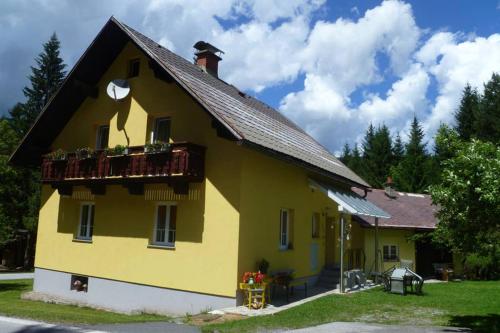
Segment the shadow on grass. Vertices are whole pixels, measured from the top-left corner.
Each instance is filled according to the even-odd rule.
[[[463,316],[452,316],[452,317],[449,323],[451,326],[464,327],[470,328],[473,332],[482,333],[500,333],[500,315],[496,314],[490,314],[482,316],[473,315]]]
[[[23,290],[24,292],[27,287],[27,285],[23,283],[4,283],[0,282],[0,292],[3,292],[15,290],[22,292]]]

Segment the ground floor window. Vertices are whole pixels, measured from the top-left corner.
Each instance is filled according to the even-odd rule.
[[[171,246],[175,246],[176,230],[176,224],[177,206],[172,203],[161,203],[156,206],[155,227],[153,237],[153,243],[156,245]]]
[[[94,203],[85,202],[81,204],[80,215],[80,219],[77,237],[77,239],[88,240],[92,240],[94,220],[95,207]]]
[[[293,215],[293,211],[289,209],[281,209],[280,214],[280,240],[279,245],[280,249],[284,250],[293,248],[293,221],[292,217]]]
[[[393,245],[384,245],[383,248],[383,257],[384,261],[397,261],[399,260],[398,247],[399,246]]]

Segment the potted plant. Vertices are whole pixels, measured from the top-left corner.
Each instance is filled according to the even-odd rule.
[[[144,153],[148,154],[152,154],[165,153],[170,151],[171,147],[169,143],[161,142],[158,142],[154,143],[150,143],[145,145],[144,149]]]
[[[105,153],[107,157],[117,157],[124,156],[128,155],[128,147],[123,145],[117,145],[113,148],[107,148],[105,149]]]
[[[53,161],[66,161],[67,159],[67,152],[61,149],[57,149],[49,154],[48,157]]]
[[[265,259],[264,258],[259,262],[258,267],[259,272],[262,272],[263,274],[267,274],[269,266],[269,262]]]
[[[76,150],[76,155],[77,159],[81,160],[90,159],[95,157],[95,153],[94,150],[88,147],[84,147]]]

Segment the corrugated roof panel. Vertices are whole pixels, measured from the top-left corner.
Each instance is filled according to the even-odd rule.
[[[313,180],[310,180],[310,183],[314,186],[318,188],[323,192],[328,195],[328,197],[347,210],[350,214],[357,215],[376,217],[381,218],[391,218],[390,214],[386,212],[371,202],[352,191],[346,191],[330,186],[326,184],[317,182]]]

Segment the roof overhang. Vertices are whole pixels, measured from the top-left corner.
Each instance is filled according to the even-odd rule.
[[[368,216],[379,218],[389,218],[392,216],[365,198],[352,191],[342,190],[327,184],[315,181],[316,180],[309,179],[310,186],[322,192],[348,212],[353,215]]]

